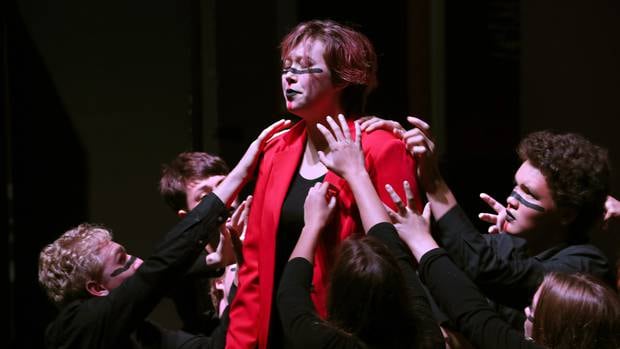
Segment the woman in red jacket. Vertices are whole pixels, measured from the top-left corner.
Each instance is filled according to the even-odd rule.
[[[273,139],[266,147],[260,165],[243,250],[245,261],[239,271],[239,287],[230,312],[230,325],[227,337],[227,348],[274,348],[287,347],[273,297],[285,265],[298,239],[303,223],[303,206],[307,192],[317,181],[330,183],[329,195],[336,196],[337,207],[334,218],[322,236],[316,251],[313,279],[312,298],[319,316],[326,316],[326,294],[329,271],[335,259],[335,251],[344,238],[363,235],[358,211],[352,194],[345,180],[327,169],[319,160],[318,151],[328,152],[327,142],[317,128],[317,124],[329,125],[327,116],[346,118],[350,130],[354,129],[353,120],[363,115],[367,95],[376,85],[377,61],[373,46],[363,34],[333,21],[309,21],[298,25],[281,42],[282,74],[282,88],[288,111],[303,119],[287,132]],[[414,159],[407,153],[404,143],[385,130],[362,135],[362,147],[365,157],[365,164],[374,185],[384,202],[391,203],[384,188],[387,183],[399,189],[404,179],[411,184],[417,203],[421,204],[414,174]]]

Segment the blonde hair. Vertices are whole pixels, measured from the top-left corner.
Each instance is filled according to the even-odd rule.
[[[66,232],[56,240],[42,249],[39,258],[39,282],[45,289],[48,296],[54,303],[62,305],[83,297],[87,295],[85,286],[87,281],[100,279],[103,269],[103,261],[99,254],[100,249],[112,240],[112,234],[106,227],[84,223]]]

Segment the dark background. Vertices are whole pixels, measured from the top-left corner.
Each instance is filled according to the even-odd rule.
[[[411,0],[364,6],[359,2],[269,0],[244,3],[212,0],[143,1],[84,1],[14,0],[2,3],[2,82],[1,203],[0,220],[6,266],[2,274],[8,285],[5,307],[8,320],[6,337],[10,348],[41,348],[44,328],[56,313],[37,284],[37,261],[39,251],[64,231],[84,221],[107,224],[115,233],[115,239],[137,255],[148,256],[157,240],[177,219],[157,194],[160,166],[182,151],[194,149],[218,153],[233,165],[260,130],[284,114],[279,77],[279,39],[302,19],[331,18],[352,25],[371,37],[379,56],[379,88],[370,98],[369,113],[404,122],[405,115],[418,115],[431,123],[442,153],[442,168],[459,200],[472,217],[485,208],[477,197],[482,190],[503,201],[512,187],[512,176],[519,163],[513,151],[519,139],[532,130],[545,129],[579,132],[609,149],[614,169],[620,168],[620,37],[620,13],[617,0],[547,2],[530,0],[483,1]],[[594,232],[595,242],[615,261],[620,239],[618,223],[607,232]],[[179,324],[170,305],[165,301],[152,316],[172,328]],[[620,176],[613,176],[614,194],[619,197]]]

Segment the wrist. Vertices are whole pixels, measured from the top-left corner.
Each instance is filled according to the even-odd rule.
[[[415,241],[408,241],[407,243],[413,254],[415,258],[419,261],[423,255],[429,251],[439,247],[435,240],[430,236],[428,236],[423,238],[419,238]]]
[[[302,229],[302,230],[301,234],[308,235],[314,235],[319,234],[323,227],[323,225],[310,223],[311,224],[306,224]]]
[[[343,173],[343,178],[348,182],[351,187],[351,183],[358,182],[365,182],[371,179],[370,178],[368,174],[368,173],[365,168],[360,169],[352,171],[345,173]]]
[[[424,182],[424,189],[427,194],[439,194],[447,189],[448,189],[446,184],[443,178],[440,173],[436,172],[434,174],[426,176],[426,180]]]

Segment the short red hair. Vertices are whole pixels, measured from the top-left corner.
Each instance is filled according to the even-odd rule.
[[[368,38],[363,34],[349,27],[330,20],[314,20],[301,23],[285,36],[280,45],[281,49],[281,60],[285,61],[290,52],[301,43],[307,39],[320,40],[325,46],[324,59],[332,73],[334,84],[345,83],[349,85],[343,91],[342,103],[346,113],[358,114],[363,112],[367,95],[377,86],[377,57],[373,46]]]

